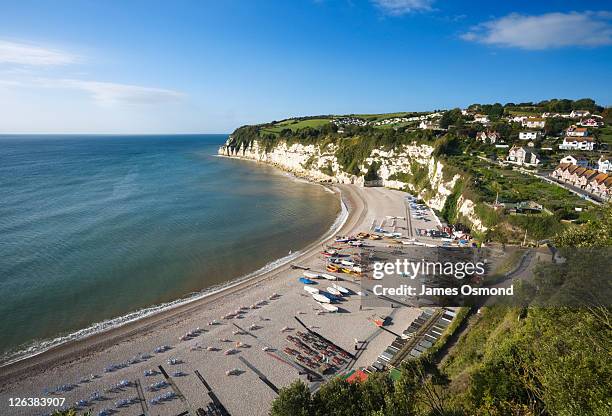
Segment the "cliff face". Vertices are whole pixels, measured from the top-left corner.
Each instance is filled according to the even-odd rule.
[[[322,148],[317,145],[287,144],[282,142],[267,151],[256,140],[249,147],[237,149],[229,146],[230,140],[220,148],[218,153],[224,156],[242,158],[272,165],[301,177],[320,182],[339,183],[365,185],[364,175],[371,164],[376,163],[378,167],[377,173],[383,186],[396,189],[404,189],[424,200],[431,207],[441,212],[455,191],[457,183],[462,177],[458,174],[445,176],[445,166],[433,156],[434,147],[426,145],[405,145],[392,150],[374,149],[360,168],[363,175],[352,175],[343,171],[335,155],[337,147],[331,144]],[[462,221],[468,222],[475,229],[482,232],[487,230],[476,214],[474,202],[456,194],[456,211]]]

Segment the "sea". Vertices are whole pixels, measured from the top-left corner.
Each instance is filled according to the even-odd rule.
[[[295,257],[306,246],[328,232],[338,223],[342,209],[338,198],[325,187],[298,180],[279,170],[255,163],[216,156],[218,147],[226,141],[228,135],[2,135],[0,139],[0,335],[0,362],[5,363],[35,354],[55,345],[113,327],[203,295]]]

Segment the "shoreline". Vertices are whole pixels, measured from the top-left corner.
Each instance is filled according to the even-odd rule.
[[[330,240],[336,233],[344,233],[355,225],[359,204],[357,194],[348,188],[334,184],[333,191],[339,195],[342,208],[332,227],[324,234],[301,250],[295,257],[286,256],[272,261],[263,267],[248,274],[228,282],[226,286],[184,300],[178,299],[169,303],[177,303],[145,315],[104,330],[87,335],[81,338],[66,341],[34,354],[4,364],[0,367],[3,371],[0,377],[0,391],[18,381],[31,376],[92,355],[118,343],[127,342],[142,334],[152,332],[159,325],[168,325],[186,318],[191,315],[218,301],[274,278],[284,271],[290,270],[290,263],[304,261],[315,255],[319,246]],[[331,190],[329,186],[319,182],[309,181],[313,184],[318,184]],[[269,265],[281,260],[281,263],[265,271]],[[288,172],[275,166],[271,166],[281,171]]]

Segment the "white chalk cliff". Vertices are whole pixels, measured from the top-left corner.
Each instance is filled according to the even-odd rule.
[[[241,158],[269,164],[303,178],[318,182],[339,183],[365,185],[364,175],[371,164],[375,162],[379,164],[378,173],[382,186],[397,189],[404,189],[420,197],[431,207],[439,211],[443,209],[448,197],[452,194],[460,175],[456,174],[449,178],[445,178],[444,171],[445,165],[433,156],[434,147],[422,144],[404,145],[393,150],[374,149],[360,168],[362,175],[353,175],[343,171],[335,155],[337,147],[331,143],[322,148],[317,145],[288,144],[282,141],[268,151],[255,140],[249,146],[238,149],[230,146],[231,135],[226,144],[220,147],[218,153],[223,156]],[[476,214],[474,202],[460,195],[457,201],[457,212],[478,231],[485,231],[486,228]],[[421,174],[424,178],[423,183],[415,184],[410,180]]]

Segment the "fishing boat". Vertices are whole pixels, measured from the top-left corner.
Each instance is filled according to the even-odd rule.
[[[318,293],[312,295],[315,300],[320,303],[331,303],[331,301],[328,297],[323,295],[323,294]]]
[[[314,272],[304,271],[303,273],[304,277],[311,279],[316,279],[320,278],[320,276],[319,274]]]
[[[309,286],[304,286],[304,290],[312,294],[320,293],[319,292],[319,290],[313,287]]]
[[[330,272],[338,272],[338,268],[339,269],[337,266],[330,264],[331,265],[327,265],[326,270]],[[336,280],[334,279],[330,279],[327,277],[325,277],[329,275],[322,274],[323,277],[330,280]]]
[[[336,289],[341,293],[344,294],[348,294],[350,293],[348,289],[342,286],[338,285],[334,283],[333,286]]]
[[[341,298],[343,297],[334,295],[326,291],[322,291],[321,290],[320,295],[322,295],[328,299],[333,302],[339,302],[343,299]]]
[[[315,282],[309,279],[304,277],[300,277],[299,280],[301,283],[308,284],[315,284]]]
[[[333,287],[327,287],[326,290],[327,292],[332,294],[333,295],[337,296],[341,296],[341,293],[337,288]]]
[[[320,303],[321,307],[327,311],[333,313],[338,311],[338,307],[330,304]]]
[[[333,275],[327,274],[323,274],[322,272],[321,276],[326,279],[329,280],[333,281],[337,280],[337,277]],[[336,272],[338,271],[336,267]],[[333,271],[331,270],[327,269],[329,270],[327,271]]]
[[[342,265],[351,267],[354,266],[355,263],[353,261],[347,260],[341,260],[341,262],[340,262]]]
[[[349,268],[343,267],[345,268],[340,268],[339,271],[345,273],[349,274],[353,271]]]

